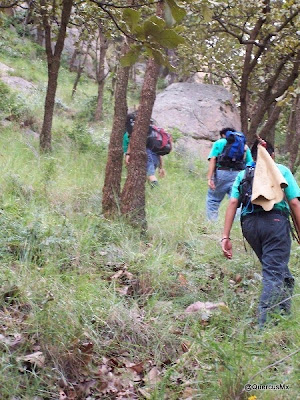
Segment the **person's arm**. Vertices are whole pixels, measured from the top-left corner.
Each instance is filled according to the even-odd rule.
[[[300,230],[300,202],[298,198],[294,198],[289,201],[288,202],[293,214],[293,216],[297,225],[299,228]]]
[[[231,198],[228,205],[225,216],[225,220],[223,234],[221,241],[222,249],[223,253],[226,258],[231,259],[232,257],[232,246],[230,236],[230,234],[232,226],[238,205],[239,200],[235,198]]]
[[[208,185],[210,188],[210,189],[214,190],[215,188],[214,176],[216,165],[216,157],[211,157],[209,160],[209,164],[208,171],[207,175]]]
[[[125,154],[125,163],[127,167],[129,165],[130,157],[130,141],[128,145],[127,152]]]
[[[165,171],[163,167],[163,157],[161,156],[159,156],[159,176],[163,178],[164,176],[165,178]]]

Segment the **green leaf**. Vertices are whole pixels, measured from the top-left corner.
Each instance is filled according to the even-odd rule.
[[[211,21],[212,20],[213,12],[208,6],[207,4],[203,4],[201,8],[202,8],[202,14],[203,18],[206,23]]]
[[[123,12],[123,18],[124,20],[130,28],[132,30],[134,30],[138,24],[139,24],[141,15],[140,16],[140,11],[135,10],[130,8],[126,8]]]
[[[172,16],[178,24],[179,23],[180,23],[185,16],[186,15],[186,11],[182,8],[177,5],[175,1],[176,0],[166,0],[166,2],[170,9]]]
[[[140,50],[137,48],[132,48],[134,49],[130,49],[125,55],[121,57],[120,62],[122,66],[123,67],[127,67],[131,66],[136,63],[137,60],[140,53]]]
[[[166,24],[164,20],[164,19],[161,18],[156,16],[151,16],[151,17],[147,19],[152,22],[156,25],[162,30],[164,29]]]
[[[161,34],[161,28],[153,22],[147,19],[143,25],[145,36],[151,36],[157,39],[158,39]]]
[[[185,42],[184,38],[180,36],[172,29],[167,29],[160,33],[158,40],[158,43],[164,47],[169,48],[176,48],[179,44],[183,44]]]
[[[153,57],[157,64],[161,65],[165,65],[166,58],[161,51],[152,49],[152,53]]]

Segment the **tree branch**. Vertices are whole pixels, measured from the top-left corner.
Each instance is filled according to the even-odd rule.
[[[140,7],[153,5],[161,2],[161,0],[155,0],[151,2],[147,2],[135,5],[129,5],[131,6],[125,5],[116,5],[112,3],[107,3],[100,1],[96,1],[90,0],[93,2],[98,4],[99,6],[116,8],[117,9],[136,8],[140,8]]]
[[[89,0],[93,3],[99,6],[104,12],[108,14],[108,15],[111,19],[115,25],[117,29],[121,32],[128,38],[135,41],[139,42],[143,43],[135,38],[130,35],[125,31],[123,30],[116,20],[112,13],[107,9],[105,7],[102,3],[96,0]],[[126,8],[128,8],[127,6]]]

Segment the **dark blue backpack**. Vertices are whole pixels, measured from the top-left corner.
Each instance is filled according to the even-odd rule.
[[[226,137],[227,143],[224,148],[223,151],[218,158],[218,165],[221,167],[230,169],[241,170],[245,168],[244,156],[245,152],[246,138],[242,132],[226,131]]]

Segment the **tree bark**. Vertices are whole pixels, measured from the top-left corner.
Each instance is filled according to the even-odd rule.
[[[250,142],[254,139],[260,127],[262,132],[264,129],[264,117],[269,108],[276,103],[276,99],[283,95],[286,91],[294,82],[297,78],[299,74],[300,54],[300,49],[294,57],[293,62],[293,67],[289,73],[285,72],[283,75],[283,69],[286,63],[285,59],[278,65],[273,74],[271,78],[268,80],[266,88],[261,94],[260,99],[257,103],[252,116],[248,133],[248,138]],[[288,59],[292,55],[286,56]],[[269,123],[267,120],[265,124]]]
[[[99,37],[100,45],[99,62],[98,67],[96,73],[96,77],[98,85],[98,91],[97,104],[94,119],[96,121],[101,121],[103,118],[103,96],[104,92],[105,74],[105,60],[108,47],[108,42],[103,32],[103,28],[99,23]]]
[[[147,63],[137,116],[134,126],[130,141],[130,160],[127,177],[121,196],[121,213],[126,216],[133,224],[141,228],[143,232],[147,229],[146,213],[145,208],[145,193],[146,171],[147,156],[146,151],[146,144],[149,127],[156,94],[156,86],[159,74],[160,67],[153,58],[150,58]],[[158,2],[157,7],[156,15],[162,18],[163,12],[163,2]]]
[[[268,141],[274,145],[275,139],[275,128],[279,118],[281,112],[281,108],[282,107],[277,104],[276,105],[272,105],[268,111],[268,118],[260,132],[259,136],[264,139]]]
[[[144,228],[146,225],[145,200],[146,163],[147,159],[146,152],[146,143],[149,126],[156,94],[156,85],[159,73],[159,66],[153,59],[149,59],[146,70],[141,95],[140,104],[138,110],[137,117],[131,137],[130,146],[131,152],[127,178],[121,196],[121,212],[129,217],[131,221]]]
[[[77,71],[76,78],[74,82],[73,89],[72,88],[72,93],[71,97],[73,98],[76,92],[78,83],[79,83],[83,70],[85,65],[91,44],[89,43],[88,43],[86,51],[82,63],[81,62],[81,58],[80,60]]]
[[[127,92],[130,67],[122,67],[120,65],[117,74],[117,78],[115,92],[115,96],[114,117],[108,152],[108,158],[106,166],[104,186],[103,185],[102,208],[103,214],[107,217],[113,216],[117,214],[119,210],[119,204],[123,158],[122,141],[125,128],[127,113]],[[125,38],[124,41],[121,54],[125,55],[129,48]]]
[[[291,108],[288,125],[288,134],[287,134],[285,146],[290,155],[289,162],[289,166],[293,173],[296,166],[297,156],[299,160],[298,153],[300,141],[300,95],[298,94],[295,98],[293,104]],[[300,88],[300,81],[299,79],[298,87]]]
[[[41,0],[41,11],[45,33],[45,42],[48,67],[48,83],[45,102],[43,124],[40,136],[40,150],[43,152],[50,152],[52,149],[52,142],[51,133],[55,101],[55,98],[57,87],[58,74],[60,66],[61,55],[63,50],[66,33],[66,29],[70,18],[73,0],[63,0],[62,9],[61,22],[56,43],[53,52],[51,42],[51,26],[48,17],[44,8],[45,6],[45,0]]]

